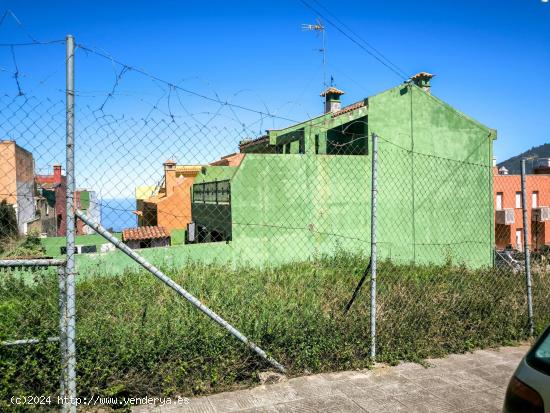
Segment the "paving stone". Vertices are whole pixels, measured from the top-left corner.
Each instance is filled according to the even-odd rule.
[[[341,381],[333,384],[333,388],[346,396],[350,398],[359,397],[367,397],[373,393],[376,389],[376,387],[364,387],[356,386],[353,381]]]
[[[261,400],[253,396],[247,391],[240,391],[232,393],[224,393],[207,397],[209,400],[216,412],[232,412],[255,407],[261,407],[263,403]]]
[[[261,400],[266,403],[261,404],[269,404],[273,405],[278,403],[296,400],[300,398],[295,388],[291,385],[284,383],[285,384],[280,384],[261,386],[250,390],[251,395],[257,399]]]
[[[352,399],[355,403],[368,412],[376,412],[399,411],[403,411],[406,406],[401,403],[396,399],[392,397],[357,397]]]
[[[442,401],[433,401],[429,403],[423,403],[410,406],[406,406],[406,411],[409,413],[452,413],[460,411],[448,403]]]
[[[431,393],[424,389],[420,390],[416,390],[411,392],[399,394],[395,395],[395,398],[405,405],[410,406],[418,404],[428,403],[435,402],[439,401],[438,397],[437,397]]]
[[[409,378],[403,375],[400,375],[392,372],[388,372],[380,375],[376,375],[372,377],[372,382],[377,386],[381,386],[387,384],[405,384],[410,382]]]
[[[372,374],[370,372],[364,373],[366,372],[354,371],[341,371],[343,372],[327,373],[320,375],[327,381],[351,380],[358,380],[366,378]]]
[[[411,382],[422,388],[429,389],[446,386],[453,383],[448,382],[443,376],[434,376],[432,377],[424,377],[416,379],[411,379]]]
[[[422,389],[422,387],[415,383],[411,381],[405,382],[388,382],[384,384],[378,386],[371,389],[374,392],[378,391],[385,394],[396,395],[404,393],[410,393],[408,392],[418,391]]]
[[[259,407],[248,409],[243,410],[239,410],[238,413],[279,413],[279,411],[273,406],[269,406],[267,407]]]
[[[513,374],[513,371],[509,373],[500,373],[496,375],[488,377],[484,379],[498,386],[506,387],[508,384]]]
[[[132,409],[134,413],[221,413],[228,412],[249,413],[253,412],[266,413],[296,412],[347,413],[357,412],[378,413],[406,412],[411,413],[442,413],[501,412],[506,388],[516,366],[528,347],[521,346],[516,348],[504,348],[500,350],[483,350],[472,353],[450,356],[444,359],[433,360],[434,367],[428,368],[412,363],[404,363],[395,367],[382,366],[371,371],[347,371],[294,378],[282,383],[259,386],[253,389],[230,392],[199,398],[192,398],[187,406],[139,406]]]
[[[398,372],[405,371],[418,370],[425,369],[425,367],[417,363],[407,362],[406,363],[402,363],[394,367],[393,369]]]
[[[201,398],[190,398],[188,404],[176,404],[159,406],[147,405],[137,406],[131,409],[133,413],[215,413],[215,410],[206,396]]]
[[[322,412],[327,412],[354,413],[362,410],[358,405],[351,400],[343,396],[326,396],[328,397],[304,399],[280,404],[275,406],[278,412],[294,412],[299,413]]]
[[[417,378],[418,378],[432,377],[438,374],[436,368],[431,367],[427,368],[423,367],[422,369],[417,370],[413,370],[403,371],[398,374],[408,379]]]

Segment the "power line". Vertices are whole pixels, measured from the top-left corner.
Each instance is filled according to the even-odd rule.
[[[4,13],[0,19],[0,26],[4,23],[5,19],[9,16],[14,20],[17,25],[25,34],[31,41],[33,43],[39,43],[27,30],[23,25],[19,19],[12,10],[8,9],[4,12]]]
[[[387,57],[380,51],[367,41],[340,19],[317,0],[313,0],[317,5],[323,9],[352,34],[361,41],[368,47],[376,53],[389,64],[391,65],[405,77],[407,78],[409,77],[405,71]]]
[[[366,41],[355,34],[358,37],[374,51],[369,50],[366,46],[358,41],[350,35],[343,29],[337,24],[328,18],[316,8],[304,0],[298,0],[305,6],[321,17],[325,21],[332,26],[343,35],[358,46],[368,54],[395,74],[403,80],[407,80],[409,77],[393,63],[386,57],[380,52],[373,47],[369,45]],[[330,14],[334,16],[331,12]],[[323,7],[325,10],[327,9]]]

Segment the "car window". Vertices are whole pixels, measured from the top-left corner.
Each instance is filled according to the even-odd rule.
[[[548,375],[550,375],[550,328],[548,328],[528,354],[526,360],[529,365],[539,371]]]

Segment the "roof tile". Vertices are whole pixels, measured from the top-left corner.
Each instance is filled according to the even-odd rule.
[[[123,241],[130,240],[136,240],[153,239],[170,237],[170,235],[164,227],[158,226],[142,226],[144,227],[132,228],[128,228],[123,230],[122,235]]]
[[[352,111],[363,107],[366,106],[365,101],[366,100],[361,100],[363,101],[360,101],[345,107],[338,111],[334,112],[331,116],[333,118]]]

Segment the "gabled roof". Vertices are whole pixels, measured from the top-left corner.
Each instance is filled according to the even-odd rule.
[[[122,236],[123,241],[132,240],[142,240],[151,239],[166,238],[171,236],[164,227],[158,226],[143,226],[143,227],[123,229]]]

